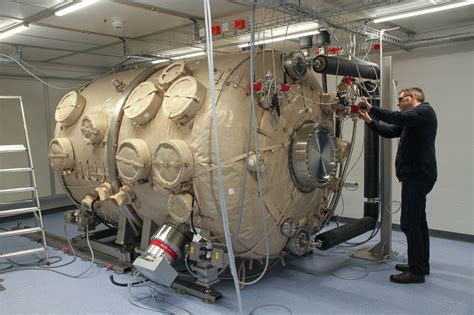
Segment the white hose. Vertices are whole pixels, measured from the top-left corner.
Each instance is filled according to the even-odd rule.
[[[228,252],[231,272],[235,287],[239,309],[239,313],[243,313],[239,282],[237,272],[230,230],[226,203],[225,198],[222,171],[222,165],[220,157],[218,134],[218,127],[216,103],[214,79],[213,47],[212,35],[211,28],[212,28],[211,15],[209,0],[203,0],[204,6],[207,52],[209,76],[209,84],[211,100],[212,116],[212,123],[215,147],[215,151],[217,163],[218,185],[221,206],[221,210],[225,236]]]

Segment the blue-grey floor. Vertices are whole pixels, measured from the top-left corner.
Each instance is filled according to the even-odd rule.
[[[473,264],[474,244],[431,237],[431,273],[424,284],[401,285],[389,282],[388,278],[394,271],[393,264],[405,260],[406,246],[401,232],[393,232],[393,249],[400,253],[398,260],[382,264],[376,264],[347,257],[355,249],[339,247],[323,252],[318,251],[308,257],[288,257],[286,267],[276,266],[259,282],[241,291],[244,312],[258,314],[373,314],[474,314],[474,268]],[[0,273],[0,278],[4,279],[0,284],[6,289],[0,292],[0,314],[113,314],[124,313],[143,314],[152,312],[132,305],[129,301],[128,288],[113,285],[109,280],[110,270],[94,265],[82,278],[75,279],[47,271],[28,270]],[[146,307],[177,313],[208,314],[237,313],[238,308],[233,281],[224,281],[215,286],[225,297],[216,304],[206,304],[194,297],[161,287],[155,290],[148,287],[134,288],[132,292],[136,299],[145,298],[137,302]],[[45,225],[48,231],[63,235],[62,214],[45,215]],[[89,262],[78,259],[75,263],[57,270],[70,274],[79,274],[90,266]],[[0,239],[1,247],[19,248],[33,243],[23,237]],[[50,248],[50,255],[63,257],[63,263],[69,261],[72,257]],[[131,279],[131,274],[115,275],[116,281],[127,282]],[[35,261],[42,257],[17,258],[16,261],[24,263]],[[69,226],[69,236],[76,232],[73,226]],[[5,260],[0,260],[0,269],[6,268]],[[9,223],[1,225],[4,229],[15,224]],[[378,240],[378,236],[369,245],[373,245]],[[364,240],[364,235],[355,240]]]

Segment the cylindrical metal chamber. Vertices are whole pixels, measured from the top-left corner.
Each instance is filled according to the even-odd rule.
[[[84,198],[96,198],[94,211],[108,222],[119,222],[120,216],[125,216],[138,227],[142,219],[149,218],[160,227],[169,222],[198,226],[203,234],[218,242],[225,242],[218,194],[217,167],[211,124],[217,122],[224,182],[224,189],[236,256],[259,258],[265,255],[263,220],[267,223],[270,255],[278,255],[289,240],[281,231],[280,226],[290,218],[298,229],[318,229],[331,188],[318,184],[310,194],[297,189],[289,165],[290,148],[295,132],[308,121],[327,126],[328,132],[333,129],[333,109],[320,104],[321,88],[313,73],[308,71],[296,82],[281,88],[284,75],[280,55],[276,56],[276,68],[267,57],[267,64],[256,63],[256,77],[263,87],[255,96],[259,147],[257,156],[254,139],[250,143],[250,160],[254,165],[258,158],[265,214],[263,219],[259,207],[256,167],[245,167],[246,151],[250,120],[249,65],[249,54],[215,57],[215,82],[217,105],[217,121],[212,122],[207,63],[203,61],[175,62],[167,66],[130,70],[107,75],[64,97],[57,107],[55,136],[50,145],[50,160],[70,197],[79,205]],[[268,108],[266,101],[279,98],[280,116]],[[333,174],[325,172],[319,172],[327,181]],[[245,171],[248,175],[245,184],[242,179]]]

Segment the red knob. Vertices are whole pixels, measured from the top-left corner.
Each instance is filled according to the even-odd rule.
[[[213,25],[212,28],[212,35],[220,35],[221,33],[221,26],[219,25]]]
[[[244,19],[238,19],[234,21],[234,28],[238,30],[244,30],[246,27],[246,23]]]

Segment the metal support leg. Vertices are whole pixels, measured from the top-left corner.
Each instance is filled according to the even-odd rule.
[[[390,139],[383,139],[380,154],[380,195],[381,217],[380,229],[381,237],[380,242],[371,248],[361,250],[353,253],[352,257],[364,259],[372,261],[382,261],[398,256],[397,252],[392,251],[392,219],[391,214],[387,209],[391,201],[392,163],[392,152]],[[383,58],[381,66],[381,82],[380,86],[381,94],[381,103],[383,108],[391,110],[392,108],[392,57],[388,56]]]

